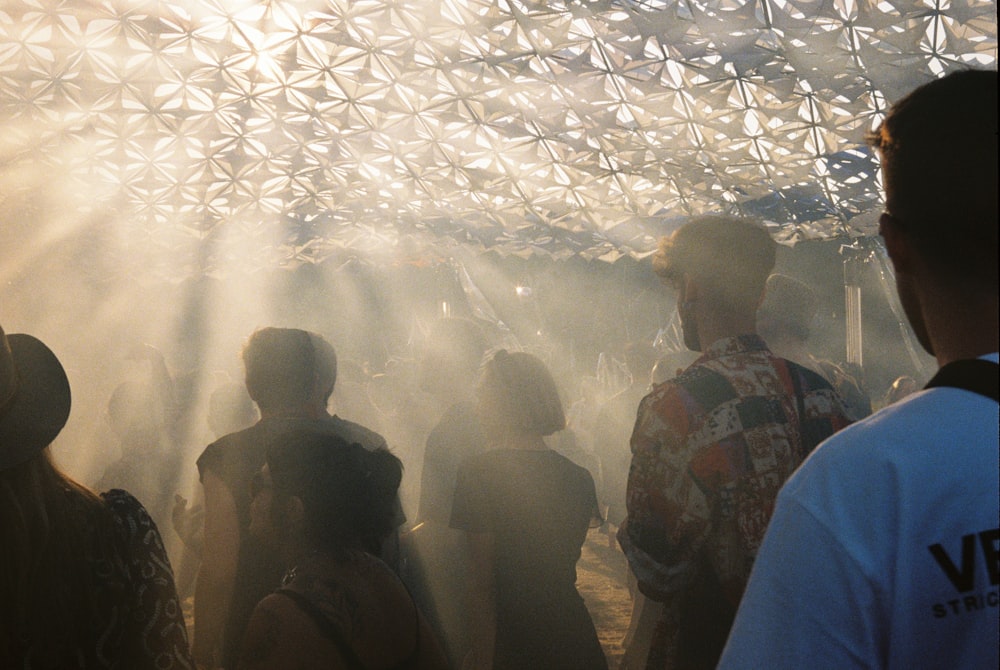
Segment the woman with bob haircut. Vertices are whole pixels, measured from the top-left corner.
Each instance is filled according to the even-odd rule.
[[[576,565],[589,528],[601,524],[593,479],[588,471],[547,447],[544,438],[564,428],[566,422],[556,385],[544,363],[532,354],[499,350],[486,362],[477,392],[478,408],[489,451],[466,460],[459,470],[450,526],[464,531],[468,537],[473,583],[469,608],[474,644],[462,667],[504,669],[604,669],[608,666],[589,613],[576,588]]]
[[[72,480],[52,463],[49,448],[69,418],[71,399],[69,382],[59,360],[40,340],[25,334],[6,335],[0,327],[0,667],[32,669],[95,668],[138,670],[193,668],[184,621],[167,555],[157,528],[141,504],[126,491],[114,490],[98,494]]]
[[[402,475],[402,462],[386,449],[369,450],[326,432],[296,431],[281,435],[268,445],[266,463],[253,480],[250,533],[282,556],[288,568],[281,587],[255,607],[245,634],[238,667],[244,670],[297,668],[301,670],[343,668],[391,669],[416,668],[434,670],[448,667],[440,647],[410,595],[395,573],[375,555],[385,537],[397,527],[397,491]]]

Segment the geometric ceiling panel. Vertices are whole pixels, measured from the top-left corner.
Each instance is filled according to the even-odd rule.
[[[606,259],[650,253],[665,225],[693,214],[725,210],[763,217],[784,241],[869,233],[879,206],[878,165],[863,141],[891,103],[917,85],[958,67],[997,67],[996,3],[982,0],[617,0],[532,2],[525,0],[136,0],[3,0],[0,17],[0,215],[25,231],[53,229],[32,219],[54,219],[128,263],[175,276],[218,271],[233,262],[255,265],[314,262],[345,252],[372,257],[446,255],[456,247]]]

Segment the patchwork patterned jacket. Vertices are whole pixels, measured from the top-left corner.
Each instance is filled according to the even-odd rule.
[[[655,632],[647,668],[713,667],[722,649],[781,486],[817,444],[849,423],[839,396],[822,377],[804,367],[773,355],[757,335],[720,339],[676,379],[657,386],[641,402],[631,440],[632,459],[627,492],[628,517],[617,536],[644,595],[665,603],[664,612]]]

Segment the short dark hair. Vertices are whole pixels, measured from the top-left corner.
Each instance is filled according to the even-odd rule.
[[[969,70],[956,71],[921,86],[893,105],[885,120],[868,140],[881,153],[887,210],[910,237],[927,262],[949,276],[997,285],[998,200],[997,71]]]
[[[525,352],[509,352],[500,348],[484,365],[479,390],[482,397],[489,397],[495,404],[493,408],[497,415],[488,417],[515,429],[546,436],[565,429],[566,421],[557,385],[551,373],[540,358]]]
[[[256,403],[263,408],[281,408],[303,406],[312,400],[317,381],[317,366],[315,349],[311,334],[306,331],[297,329],[267,327],[256,330],[249,339],[243,350],[242,355],[245,369],[247,390]]]
[[[666,282],[678,282],[685,273],[696,278],[703,289],[708,291],[712,300],[725,309],[754,310],[763,293],[766,280],[775,264],[776,256],[776,244],[762,224],[754,220],[728,215],[707,215],[694,218],[669,236],[661,238],[658,250],[653,257],[653,270]]]
[[[305,539],[313,548],[335,554],[346,550],[361,549],[378,554],[382,540],[394,530],[397,510],[396,501],[403,470],[401,461],[386,449],[369,451],[357,443],[352,444],[335,435],[305,430],[283,434],[268,445],[267,461],[277,501],[296,496],[303,502]],[[282,505],[273,505],[272,511],[280,520]]]

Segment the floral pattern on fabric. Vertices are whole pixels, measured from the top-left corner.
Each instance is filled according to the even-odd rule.
[[[849,423],[838,396],[824,379],[803,367],[774,356],[759,337],[750,335],[719,340],[675,380],[657,386],[641,403],[631,441],[632,458],[627,493],[628,518],[618,533],[619,541],[644,594],[667,605],[654,637],[650,655],[658,667],[669,667],[677,653],[678,635],[685,613],[682,600],[693,592],[710,593],[725,609],[737,606],[772,512],[778,489],[819,442]],[[702,590],[706,573],[716,590]],[[698,603],[711,609],[712,603]]]
[[[186,627],[170,564],[159,531],[144,507],[129,493],[118,489],[101,494],[115,517],[116,530],[120,533],[125,554],[112,567],[112,578],[124,579],[126,600],[118,603],[119,611],[109,619],[110,626],[100,640],[119,640],[121,652],[118,664],[98,650],[97,667],[113,667],[140,670],[146,668],[161,670],[195,668],[189,653]]]

